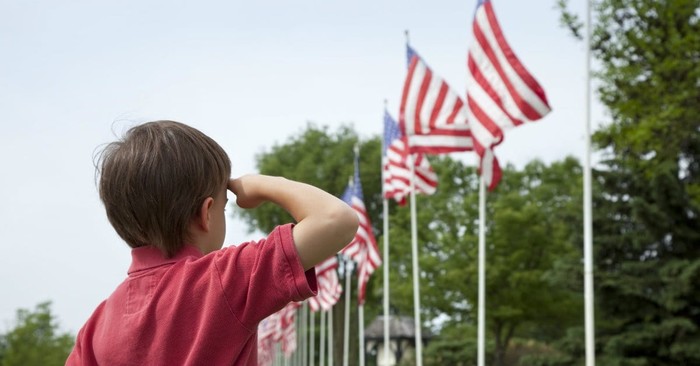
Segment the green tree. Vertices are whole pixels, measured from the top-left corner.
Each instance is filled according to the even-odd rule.
[[[597,331],[597,349],[600,362],[607,365],[679,365],[700,364],[700,202],[700,25],[700,0],[604,0],[597,3],[592,48],[599,67],[597,73],[599,97],[609,112],[609,122],[594,134],[594,142],[606,159],[595,173],[597,183],[594,206],[594,245],[596,269]],[[567,364],[575,364],[583,349],[570,339],[564,339],[562,348],[569,356]],[[571,334],[581,335],[580,331],[572,329]]]
[[[380,232],[382,203],[381,199],[380,140],[376,137],[362,141],[352,127],[347,125],[339,127],[337,131],[331,131],[326,127],[320,127],[310,124],[298,134],[281,144],[274,145],[271,150],[260,154],[256,158],[256,164],[260,174],[277,175],[311,184],[338,196],[343,193],[353,172],[353,147],[358,144],[360,151],[359,167],[366,207],[374,228],[375,236]],[[294,220],[284,210],[277,206],[266,203],[253,210],[238,210],[234,213],[248,223],[250,229],[269,232],[276,226]],[[342,362],[341,356],[345,299],[345,290],[334,311],[334,341],[336,349],[335,355],[337,364]],[[365,318],[369,323],[381,310],[381,294],[374,290],[376,281],[372,281],[368,284],[365,311]],[[357,332],[357,320],[351,321],[350,354],[350,364],[357,364],[358,347]],[[356,293],[357,285],[357,275],[352,275],[352,300],[351,317],[357,319]],[[346,285],[341,271],[341,284]]]
[[[495,363],[500,365],[512,338],[520,335],[546,341],[563,336],[562,325],[569,324],[580,317],[580,298],[567,289],[569,278],[562,279],[550,273],[554,267],[575,264],[578,258],[573,244],[579,236],[581,167],[573,158],[549,165],[534,161],[521,171],[509,167],[505,169],[503,181],[496,192],[489,195],[488,233],[489,255],[487,271],[488,321]],[[439,177],[439,188],[435,196],[417,196],[421,278],[421,298],[423,318],[427,323],[439,317],[448,317],[451,324],[473,326],[476,315],[476,265],[478,182],[474,169],[448,157],[430,158]],[[309,124],[304,131],[256,157],[260,173],[279,175],[313,184],[338,195],[343,191],[353,170],[353,147],[357,142],[360,147],[360,168],[365,200],[379,245],[383,245],[381,207],[380,141],[375,137],[361,141],[351,127],[344,126],[333,132]],[[408,207],[400,207],[391,202],[390,207],[390,238],[391,302],[395,311],[404,314],[413,314],[413,298],[410,239],[410,219]],[[276,225],[292,219],[275,205],[267,205],[251,211],[237,211],[252,227],[268,232]],[[378,271],[369,283],[365,317],[368,322],[381,312],[381,295],[382,271]],[[469,342],[465,333],[447,331],[438,343],[451,350],[458,344],[446,338],[451,334],[460,334]],[[461,353],[475,353],[476,349],[467,347]],[[337,318],[335,329],[341,329],[342,322]],[[349,342],[354,349],[355,339]],[[460,354],[451,359],[461,359]]]
[[[477,330],[475,325],[462,322],[460,323],[453,322],[444,326],[441,330],[440,334],[428,344],[425,351],[424,360],[424,365],[434,365],[469,366],[477,364],[477,355],[475,351],[477,348]],[[489,361],[493,352],[493,343],[488,339],[486,346],[487,362]]]
[[[573,323],[580,315],[580,297],[570,291],[570,285],[566,279],[555,276],[553,270],[558,266],[570,266],[578,260],[574,244],[579,221],[581,168],[577,161],[570,158],[549,166],[537,161],[531,162],[521,172],[509,166],[504,171],[504,177],[497,190],[488,194],[487,217],[487,255],[486,278],[487,306],[486,320],[493,351],[490,357],[495,365],[504,365],[509,344],[516,337],[526,337],[545,342],[563,336],[561,325]],[[427,318],[432,319],[442,315],[457,323],[475,323],[477,298],[478,179],[473,170],[449,158],[435,159],[434,167],[440,176],[440,185],[435,197],[421,197],[418,202],[420,209],[418,220],[430,229],[421,231],[421,296]],[[392,272],[392,290],[410,293],[410,278],[402,271]],[[400,226],[409,219],[396,219],[392,216],[392,244],[399,238],[403,242],[408,242],[406,227]],[[392,251],[392,262],[396,260]]]
[[[285,143],[274,145],[270,151],[256,155],[256,164],[259,172],[263,174],[277,175],[311,184],[338,196],[343,193],[353,172],[353,148],[357,143],[360,148],[360,163],[361,179],[368,212],[375,228],[375,234],[378,233],[378,227],[382,207],[380,185],[381,176],[379,151],[381,144],[378,137],[362,142],[351,126],[344,125],[334,132],[329,131],[327,127],[320,127],[310,124],[297,135],[291,137]],[[270,204],[265,204],[254,210],[239,210],[235,213],[246,222],[251,230],[257,229],[267,233],[281,223],[289,222],[293,219],[280,207]]]
[[[0,337],[0,366],[39,366],[64,365],[74,343],[74,336],[68,333],[60,333],[55,315],[51,311],[51,302],[45,302],[37,305],[34,310],[22,309],[17,310],[16,326]]]

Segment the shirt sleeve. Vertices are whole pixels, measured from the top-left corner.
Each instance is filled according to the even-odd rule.
[[[292,223],[274,228],[267,238],[256,243],[245,243],[235,247],[224,248],[216,253],[214,263],[221,281],[223,292],[234,314],[242,324],[252,330],[261,320],[278,311],[291,301],[302,301],[307,298],[316,295],[317,289],[315,270],[312,268],[305,272],[300,261],[292,236]]]
[[[101,314],[105,304],[104,300],[96,309],[83,327],[78,332],[74,346],[65,363],[66,366],[87,366],[98,365],[94,352],[92,338],[94,336],[96,319]]]

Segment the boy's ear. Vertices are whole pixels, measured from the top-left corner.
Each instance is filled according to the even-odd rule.
[[[197,220],[197,224],[201,230],[205,232],[209,232],[210,228],[210,222],[211,210],[213,206],[213,197],[207,197],[203,202],[200,208],[198,217],[194,218]]]

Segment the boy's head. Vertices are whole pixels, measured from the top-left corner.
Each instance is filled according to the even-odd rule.
[[[101,153],[98,165],[100,174],[99,191],[110,222],[120,236],[133,248],[148,245],[158,247],[167,257],[171,257],[182,247],[193,240],[192,223],[197,222],[207,205],[221,208],[221,217],[226,198],[226,189],[231,170],[229,157],[216,142],[196,129],[180,123],[171,121],[155,121],[132,127],[121,140],[108,144]],[[215,240],[221,242],[207,245],[221,246],[223,242],[223,233],[214,233]],[[226,225],[222,218],[216,217],[216,230],[221,231],[220,225]]]

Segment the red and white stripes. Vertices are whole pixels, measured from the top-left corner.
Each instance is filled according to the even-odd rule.
[[[411,176],[409,164],[413,163],[415,177],[414,184],[416,192],[429,195],[436,192],[438,182],[436,173],[433,170],[428,160],[423,153],[409,155],[409,150],[406,138],[401,133],[396,122],[391,117],[388,112],[385,112],[384,123],[384,135],[382,163],[383,167],[383,186],[384,198],[396,200],[401,205],[405,204],[405,197],[410,194],[410,180]]]
[[[501,178],[501,171],[498,161],[493,153],[493,148],[502,141],[504,131],[530,121],[535,121],[549,113],[550,109],[544,90],[518,59],[506,41],[496,17],[490,0],[481,1],[476,11],[472,27],[474,39],[469,49],[467,62],[468,70],[467,93],[468,116],[475,150],[480,158],[480,172],[490,190],[493,189]]]
[[[400,109],[399,122],[404,135],[408,137],[408,141],[412,152],[421,152],[435,154],[473,150],[470,128],[467,118],[467,110],[465,104],[440,76],[436,75],[415,52],[409,49],[409,53],[413,54],[410,60],[409,67],[403,90]]]
[[[342,288],[340,284],[336,270],[338,266],[338,262],[335,255],[316,266],[317,284],[318,292],[316,296],[308,299],[309,305],[312,311],[316,312],[320,310],[327,310],[334,306],[340,298],[342,292]]]
[[[371,274],[380,266],[382,262],[373,232],[372,227],[361,194],[354,194],[350,197],[349,204],[358,213],[359,223],[358,230],[352,242],[341,252],[357,263],[358,269],[358,300],[360,305],[364,303],[366,286]],[[358,178],[354,186],[360,189]]]

